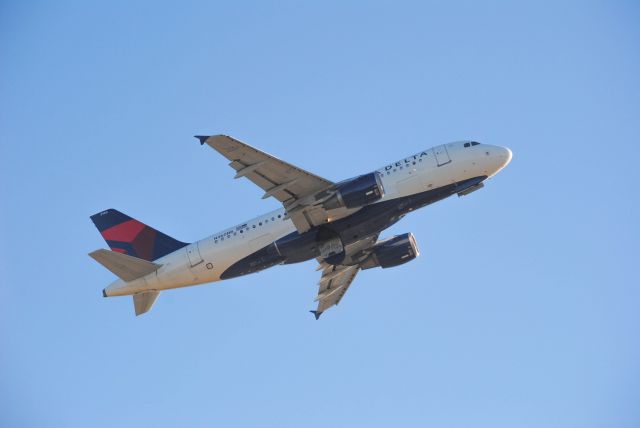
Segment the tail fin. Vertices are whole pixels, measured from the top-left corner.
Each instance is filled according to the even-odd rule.
[[[155,260],[188,245],[150,227],[114,209],[109,209],[91,216],[91,219],[113,252],[114,251],[149,261]]]

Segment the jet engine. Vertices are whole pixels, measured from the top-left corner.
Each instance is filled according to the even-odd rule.
[[[414,237],[412,233],[406,233],[404,234],[395,236],[376,244],[373,248],[371,253],[360,265],[362,269],[367,269],[377,267],[387,268],[401,265],[414,259],[420,254]]]
[[[322,204],[324,209],[329,210],[346,207],[347,208],[356,208],[364,206],[374,202],[380,199],[384,196],[384,190],[380,176],[377,172],[373,172],[336,184],[334,193],[326,200]]]

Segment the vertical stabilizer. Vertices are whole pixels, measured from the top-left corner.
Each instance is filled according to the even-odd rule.
[[[91,219],[109,246],[112,251],[149,261],[156,260],[189,244],[177,240],[149,226],[114,209],[108,209],[92,216]]]

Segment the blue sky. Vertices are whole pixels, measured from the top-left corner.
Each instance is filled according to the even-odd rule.
[[[9,427],[218,426],[320,427],[387,426],[490,427],[636,427],[640,425],[640,319],[638,166],[640,125],[640,10],[635,2],[194,2],[165,5],[154,2],[49,2],[3,2],[0,8],[0,270],[0,425]],[[511,147],[514,161],[479,193],[444,201],[408,216],[385,234],[414,232],[422,252],[419,259],[395,269],[363,271],[341,304],[316,322],[309,313],[316,291],[315,261],[279,268],[229,281],[163,293],[151,313],[136,319],[129,298],[102,299],[100,292],[114,277],[85,254],[105,245],[88,216],[113,206],[181,240],[192,241],[279,206],[246,180],[235,180],[226,160],[191,136],[225,132],[326,178],[337,180],[366,172],[419,150],[448,141],[468,139]]]

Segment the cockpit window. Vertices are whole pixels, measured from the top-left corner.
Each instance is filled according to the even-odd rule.
[[[469,143],[464,143],[464,147],[467,148],[465,147],[469,147],[472,145]]]
[[[481,143],[475,142],[471,142],[470,144],[473,146],[478,145]]]

